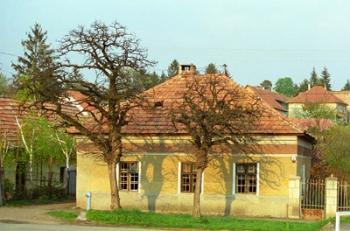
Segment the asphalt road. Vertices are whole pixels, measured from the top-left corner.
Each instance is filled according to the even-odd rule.
[[[153,229],[130,228],[118,227],[100,227],[91,226],[69,225],[65,225],[61,224],[59,225],[33,224],[20,224],[4,223],[0,223],[0,231],[117,231],[115,230],[122,231],[149,231]]]

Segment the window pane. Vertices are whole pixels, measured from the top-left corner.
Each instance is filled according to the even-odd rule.
[[[138,172],[138,162],[120,162],[119,167],[120,165],[120,171],[119,175],[120,183],[120,188],[121,190],[136,191],[138,190],[138,183],[139,179]]]
[[[239,193],[256,193],[257,187],[257,175],[256,177],[257,171],[257,164],[236,164],[236,180],[235,178],[236,184],[236,192]]]

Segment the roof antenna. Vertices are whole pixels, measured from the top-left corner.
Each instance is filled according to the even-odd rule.
[[[228,65],[227,64],[223,64],[224,70],[224,75],[228,77],[229,77],[229,74],[227,68]]]

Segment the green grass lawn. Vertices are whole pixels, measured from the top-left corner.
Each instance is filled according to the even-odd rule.
[[[79,212],[75,212],[67,211],[58,210],[56,211],[50,211],[47,213],[51,216],[62,219],[68,221],[72,221],[76,219],[79,214],[77,213]]]
[[[199,218],[194,218],[190,215],[178,214],[163,214],[143,212],[136,210],[104,211],[96,211],[92,210],[87,213],[87,220],[102,224],[130,225],[146,227],[171,228],[207,229],[210,230],[239,230],[262,231],[317,231],[329,221],[315,222],[291,221],[285,221],[269,219],[247,219],[230,217],[210,216],[206,216]]]

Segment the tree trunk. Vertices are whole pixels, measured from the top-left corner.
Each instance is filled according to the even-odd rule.
[[[111,162],[113,163],[107,163],[108,165],[108,169],[110,185],[111,195],[111,204],[110,206],[111,210],[118,209],[122,208],[121,207],[120,200],[119,191],[117,183],[116,166],[116,162]]]
[[[47,182],[48,190],[48,196],[51,200],[52,194],[52,180],[53,176],[52,167],[53,161],[52,156],[50,156],[48,162],[48,184]]]
[[[2,163],[0,163],[0,206],[4,205],[3,204],[4,198],[4,168],[2,167]]]
[[[70,166],[69,162],[69,158],[70,157],[66,156],[66,165],[64,171],[64,173],[63,186],[67,195],[69,194],[69,186],[68,188],[69,184],[69,171],[68,173]]]
[[[202,182],[202,176],[204,168],[200,167],[196,169],[196,180],[194,196],[193,201],[193,205],[192,216],[195,217],[199,217],[201,216],[200,205],[200,201]]]

